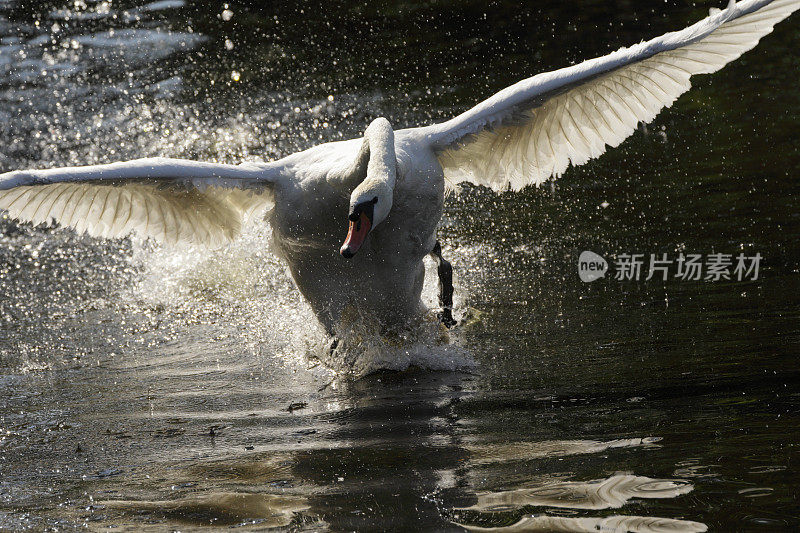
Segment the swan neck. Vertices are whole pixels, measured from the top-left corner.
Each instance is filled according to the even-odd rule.
[[[350,192],[364,182],[379,182],[386,185],[392,191],[394,187],[396,178],[396,159],[394,143],[394,133],[387,119],[375,119],[365,131],[362,143],[355,159],[344,173],[344,183]]]
[[[372,122],[365,132],[364,139],[364,144],[368,146],[369,155],[365,182],[374,180],[384,182],[390,190],[394,189],[396,178],[396,161],[394,133],[390,123],[385,118],[379,118]]]

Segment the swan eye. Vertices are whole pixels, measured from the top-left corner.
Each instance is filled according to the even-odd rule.
[[[374,215],[374,206],[377,201],[377,196],[372,200],[366,200],[354,206],[348,217],[348,219],[354,222],[359,220],[362,213],[366,215],[371,221]]]

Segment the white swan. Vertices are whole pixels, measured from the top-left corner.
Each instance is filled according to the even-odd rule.
[[[446,188],[466,180],[498,190],[522,188],[562,174],[570,164],[579,165],[620,144],[640,123],[649,121],[690,87],[690,75],[713,72],[755,46],[778,23],[800,7],[800,0],[741,0],[689,27],[577,65],[529,78],[505,89],[449,122],[394,132],[387,119],[377,119],[366,129],[363,139],[324,144],[273,162],[234,166],[157,158],[94,166],[12,172],[0,175],[0,207],[18,219],[39,224],[52,220],[99,237],[120,237],[134,231],[169,243],[180,241],[218,245],[236,237],[247,214],[273,206],[268,215],[277,249],[286,260],[297,285],[329,332],[349,304],[376,316],[384,325],[400,323],[422,311],[423,256],[433,253],[440,265],[442,319],[449,324],[451,302],[450,267],[442,258],[435,238]],[[341,237],[349,217],[349,232],[340,248]]]

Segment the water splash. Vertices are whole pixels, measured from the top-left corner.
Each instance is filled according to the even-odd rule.
[[[476,366],[467,350],[459,344],[458,334],[446,332],[432,313],[418,319],[402,330],[386,332],[373,318],[353,312],[345,316],[336,331],[338,345],[331,351],[331,339],[323,329],[295,286],[283,262],[269,251],[271,230],[268,224],[257,221],[249,226],[242,237],[225,248],[211,251],[189,247],[167,250],[145,243],[135,246],[133,260],[143,272],[142,280],[133,287],[127,295],[134,306],[161,309],[161,315],[172,315],[182,320],[224,324],[257,353],[272,354],[272,360],[295,368],[308,367],[320,363],[342,376],[358,378],[380,370],[402,371],[412,367],[435,370],[470,370]],[[435,271],[427,268],[424,298],[428,302],[436,299]]]
[[[386,105],[382,94],[338,94],[304,102],[291,93],[259,90],[245,96],[217,95],[231,105],[186,97],[184,81],[203,46],[213,48],[206,37],[188,27],[164,28],[157,12],[184,7],[183,0],[165,0],[127,11],[109,2],[77,2],[62,9],[40,13],[36,23],[21,22],[13,14],[14,2],[0,5],[0,79],[7,84],[0,92],[0,136],[7,140],[0,151],[0,170],[35,167],[91,164],[155,155],[234,163],[277,158],[318,143],[361,135],[364,125]],[[386,337],[370,333],[371,324],[344,325],[342,348],[330,355],[329,341],[278,259],[269,253],[269,226],[255,223],[240,241],[222,250],[165,249],[133,239],[100,244],[65,231],[22,228],[19,247],[32,243],[46,251],[59,251],[63,266],[50,259],[36,275],[51,304],[46,312],[25,297],[30,287],[3,279],[6,272],[21,279],[32,266],[20,263],[10,249],[0,257],[0,291],[9,304],[0,307],[0,325],[13,324],[0,338],[13,348],[0,352],[0,365],[25,371],[84,356],[87,345],[111,358],[133,345],[153,347],[187,337],[201,338],[203,347],[218,338],[233,339],[259,362],[302,370],[318,359],[353,378],[381,369],[403,370],[411,366],[439,369],[472,368],[474,364],[452,335],[449,340],[432,320],[421,321],[419,331]],[[429,306],[435,306],[436,294],[428,282],[425,297]],[[2,233],[20,231],[15,224],[3,222]],[[91,261],[107,264],[107,271],[98,274]],[[90,85],[85,84],[89,72],[95,77]],[[167,59],[178,66],[162,68]],[[27,121],[12,120],[17,116],[31,117]]]
[[[431,312],[419,318],[402,330],[384,332],[382,326],[369,317],[354,312],[344,316],[336,329],[338,343],[334,349],[317,353],[316,358],[342,375],[358,378],[380,370],[403,371],[413,367],[431,370],[472,370],[477,366],[466,348],[452,342],[453,336],[446,331],[435,316]]]

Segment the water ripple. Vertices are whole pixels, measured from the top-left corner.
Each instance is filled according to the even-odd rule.
[[[654,479],[635,475],[615,475],[607,479],[579,482],[565,482],[548,484],[538,487],[499,492],[479,493],[477,504],[461,510],[492,511],[504,511],[527,506],[542,506],[574,509],[597,510],[623,507],[631,498],[672,498],[691,492],[694,488],[689,482],[681,480]]]
[[[504,533],[521,532],[556,532],[595,533],[599,531],[639,533],[681,533],[704,532],[708,529],[706,525],[698,522],[666,518],[635,516],[613,516],[601,518],[587,517],[576,518],[539,515],[541,516],[526,516],[511,526],[486,528],[459,524],[469,531],[478,532],[500,532]]]

